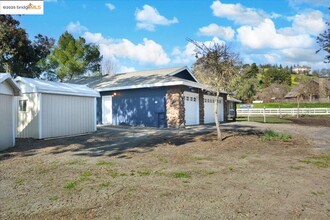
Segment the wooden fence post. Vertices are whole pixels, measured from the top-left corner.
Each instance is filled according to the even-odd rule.
[[[266,123],[266,118],[265,111],[265,107],[264,105],[263,113],[264,119],[264,123]]]

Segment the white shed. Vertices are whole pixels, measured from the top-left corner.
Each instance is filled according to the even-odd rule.
[[[35,138],[39,139],[75,135],[89,132],[96,131],[96,97],[100,97],[99,93],[84,85],[54,82],[29,78],[17,77],[16,81],[21,89],[22,94],[17,101],[18,105],[17,137],[22,138]]]
[[[0,150],[6,149],[15,145],[16,127],[15,101],[14,96],[20,96],[20,90],[18,86],[8,73],[1,73],[0,76],[0,130],[1,128],[0,135]]]

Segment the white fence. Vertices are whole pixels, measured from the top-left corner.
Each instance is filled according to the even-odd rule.
[[[298,108],[254,108],[244,109],[241,108],[237,109],[237,115],[238,117],[247,116],[267,115],[274,115],[278,116],[285,115],[293,115],[291,116],[297,115],[298,111]],[[330,108],[299,108],[299,115],[330,115]]]

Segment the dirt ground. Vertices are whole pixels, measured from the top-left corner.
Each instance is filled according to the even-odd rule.
[[[308,138],[296,135],[289,141],[263,141],[257,125],[237,122],[227,126],[224,130],[224,142],[217,142],[213,127],[195,128],[180,131],[133,128],[100,127],[96,133],[75,137],[50,140],[18,140],[18,146],[8,151],[0,153],[0,219],[174,219],[326,219],[330,219],[330,169],[328,161],[330,156],[329,151],[317,151]]]
[[[330,119],[329,115],[328,117],[322,116],[324,117],[315,116],[313,117],[303,116],[299,118],[290,118],[291,121],[296,124],[308,126],[319,126],[330,127]]]

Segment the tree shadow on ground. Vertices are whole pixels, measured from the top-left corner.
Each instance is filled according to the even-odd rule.
[[[144,128],[134,128],[130,127],[124,128],[107,126],[101,127],[95,132],[78,136],[44,140],[28,139],[18,139],[15,147],[0,153],[0,160],[5,160],[16,156],[27,157],[39,154],[51,154],[55,155],[64,154],[69,154],[79,156],[87,156],[91,157],[104,156],[117,157],[129,159],[131,153],[147,153],[152,151],[157,147],[165,144],[168,145],[180,146],[197,140],[204,141],[210,141],[214,138],[210,137],[215,134],[216,128],[212,125],[205,125],[203,126],[192,126],[185,129],[166,129]],[[222,125],[222,129],[225,133],[224,140],[237,135],[260,135],[261,132],[257,130],[252,126],[240,125],[227,123]]]
[[[5,160],[17,156],[29,157],[38,154],[55,154],[53,155],[68,153],[75,155],[95,157],[96,156],[114,156],[124,158],[128,158],[127,154],[132,153],[146,153],[152,151],[156,147],[160,145],[166,144],[178,146],[195,141],[196,136],[201,135],[206,132],[188,134],[172,130],[150,129],[146,130],[132,129],[120,129],[98,128],[98,132],[77,136],[47,140],[27,139],[17,139],[16,146],[0,153],[0,160]]]

